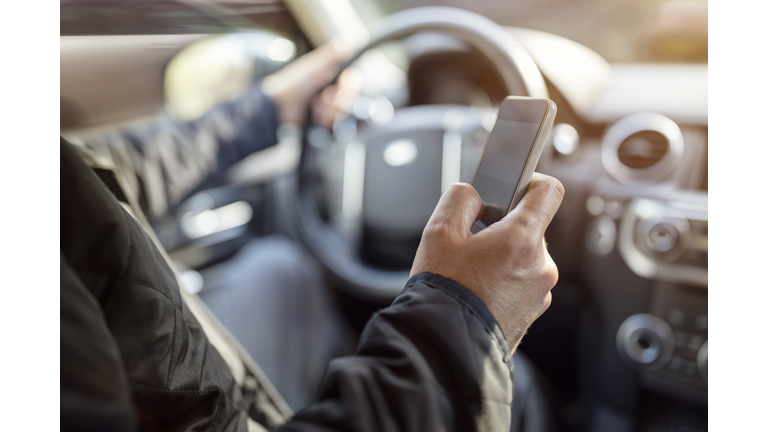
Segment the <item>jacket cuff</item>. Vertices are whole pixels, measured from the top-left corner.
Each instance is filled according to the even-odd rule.
[[[458,301],[482,322],[487,331],[495,335],[499,341],[503,341],[501,348],[504,354],[505,360],[508,361],[511,357],[507,340],[498,322],[483,301],[476,296],[473,292],[457,282],[451,279],[438,274],[427,272],[423,272],[411,277],[406,284],[405,290],[409,289],[419,282],[431,288],[442,291]]]

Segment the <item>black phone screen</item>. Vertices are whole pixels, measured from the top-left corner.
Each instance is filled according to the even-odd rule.
[[[487,206],[496,207],[506,213],[535,140],[540,124],[527,122],[498,119],[489,138],[484,153],[473,182],[474,187]]]

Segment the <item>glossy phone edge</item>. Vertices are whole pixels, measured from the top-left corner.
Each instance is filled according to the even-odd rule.
[[[542,100],[547,102],[547,108],[528,157],[509,206],[504,216],[513,210],[522,199],[527,190],[542,153],[552,129],[557,112],[557,105],[552,101],[545,98],[536,98],[513,96],[507,96],[504,101],[516,99],[533,100]]]

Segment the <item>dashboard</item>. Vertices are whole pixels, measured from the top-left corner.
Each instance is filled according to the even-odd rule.
[[[604,82],[586,83],[548,72],[546,56],[554,37],[522,29],[511,29],[529,49],[546,79],[550,96],[558,106],[556,126],[536,170],[557,177],[565,186],[566,196],[546,235],[549,250],[560,271],[560,280],[553,291],[553,305],[531,328],[520,349],[531,357],[547,378],[562,402],[560,409],[592,430],[632,430],[635,424],[650,429],[671,423],[706,429],[707,395],[708,184],[707,65],[602,64],[587,55],[576,56],[574,68],[589,69]],[[412,105],[449,103],[483,107],[496,106],[506,95],[501,81],[481,54],[455,40],[433,38],[429,47],[419,46],[407,72]]]

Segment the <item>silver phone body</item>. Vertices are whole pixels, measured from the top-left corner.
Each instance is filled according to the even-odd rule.
[[[488,137],[481,160],[473,178],[472,184],[486,205],[486,211],[481,219],[487,226],[499,220],[515,208],[526,192],[553,125],[557,109],[555,103],[548,99],[513,96],[507,96],[500,106],[495,126]]]

